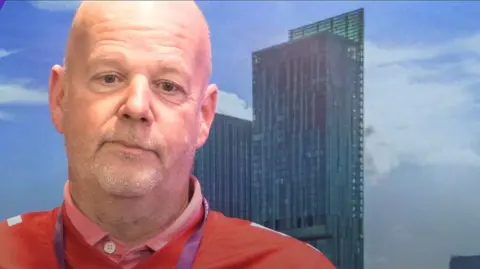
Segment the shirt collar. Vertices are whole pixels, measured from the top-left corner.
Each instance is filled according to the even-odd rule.
[[[190,202],[180,216],[166,229],[151,239],[140,245],[150,248],[154,251],[156,251],[163,247],[171,238],[179,235],[199,219],[203,212],[202,207],[203,199],[200,184],[196,178],[192,175],[191,180],[194,187]],[[72,200],[69,187],[69,181],[67,181],[64,188],[65,213],[75,228],[83,237],[89,245],[93,246],[100,242],[104,238],[109,235],[101,229],[101,228],[77,209]]]

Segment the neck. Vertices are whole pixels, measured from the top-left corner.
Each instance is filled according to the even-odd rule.
[[[129,247],[132,247],[153,237],[167,228],[177,219],[187,206],[189,201],[189,189],[190,183],[187,179],[185,186],[174,192],[160,189],[161,187],[144,196],[135,198],[115,196],[107,193],[100,187],[93,191],[85,186],[79,186],[74,182],[70,182],[70,191],[73,202],[78,209],[91,220],[95,222],[100,228],[114,238],[121,241]]]

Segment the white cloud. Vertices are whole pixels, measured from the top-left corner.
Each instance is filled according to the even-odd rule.
[[[18,82],[14,83],[10,83],[2,84],[0,82],[0,108],[2,107],[1,105],[10,104],[21,104],[34,105],[38,104],[42,105],[47,103],[48,100],[48,96],[47,92],[40,89],[36,89],[28,87],[26,83]],[[9,121],[14,119],[14,115],[10,113],[0,110],[0,121]]]
[[[9,83],[5,84],[0,84],[0,105],[3,104],[46,104],[48,100],[48,96],[47,92],[41,89],[37,89],[30,87],[26,86],[26,84],[22,83]]]
[[[480,61],[472,57],[452,59],[449,61],[421,64],[417,62],[460,53],[471,53],[480,56],[480,34],[438,44],[427,44],[397,47],[382,47],[371,42],[365,44],[365,113],[366,126],[373,126],[374,131],[366,140],[366,150],[369,155],[366,161],[373,166],[366,168],[376,172],[368,178],[374,181],[384,177],[401,163],[406,161],[427,165],[461,165],[480,166],[480,157],[475,148],[478,143],[479,126],[475,116],[478,109],[472,86],[480,83]],[[441,78],[452,77],[452,72],[456,72],[455,76],[460,76],[458,80]]]
[[[247,103],[247,102],[243,100],[235,94],[220,91],[218,96],[217,113],[251,121],[253,116],[253,112],[251,107]]]
[[[39,9],[53,11],[69,11],[76,10],[81,1],[40,1],[36,0],[38,1],[30,1],[31,4],[35,7]]]
[[[0,58],[6,57],[10,55],[18,52],[18,50],[8,50],[0,48]]]
[[[0,81],[0,105],[11,104],[43,104],[47,103],[48,99],[48,95],[46,91],[41,89],[37,89],[30,86],[29,80],[15,80],[17,81],[7,82]],[[8,50],[0,48],[0,58],[6,57],[12,54],[19,52],[19,50]],[[12,120],[15,116],[11,114],[0,110],[0,120]]]

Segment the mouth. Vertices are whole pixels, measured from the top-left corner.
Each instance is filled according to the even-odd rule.
[[[104,144],[117,150],[119,150],[129,155],[134,155],[153,154],[157,155],[154,151],[148,148],[135,144],[124,141],[109,141]]]

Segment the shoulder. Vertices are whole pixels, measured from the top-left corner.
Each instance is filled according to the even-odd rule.
[[[28,262],[24,254],[38,253],[38,246],[48,246],[50,239],[53,235],[54,224],[52,222],[52,217],[56,209],[50,211],[36,212],[32,212],[23,214],[8,218],[1,222],[0,223],[0,241],[2,242],[0,245],[0,268],[19,268],[19,263]]]
[[[8,243],[9,247],[16,245],[22,245],[34,242],[37,240],[43,240],[48,235],[53,235],[55,215],[57,209],[39,212],[32,212],[19,215],[8,218],[1,222],[0,223],[0,238]]]
[[[22,214],[8,218],[1,222],[0,223],[0,231],[15,231],[28,229],[32,227],[37,229],[43,227],[48,226],[52,223],[52,219],[54,219],[54,215],[58,212],[58,208],[47,211],[31,212]]]
[[[249,262],[255,261],[255,268],[288,268],[299,267],[307,269],[331,269],[335,268],[322,253],[311,246],[289,236],[252,222],[233,218],[226,217],[216,211],[212,217],[215,223],[211,232],[210,238],[206,243],[211,240],[212,245],[227,249],[231,252],[241,252],[241,256],[248,256]],[[231,254],[240,255],[235,253],[229,253]]]

